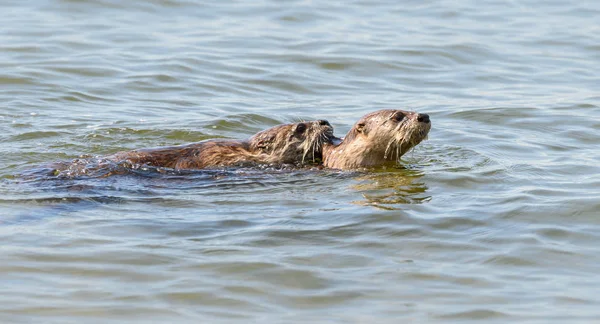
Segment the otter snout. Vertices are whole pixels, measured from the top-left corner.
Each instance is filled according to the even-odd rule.
[[[417,116],[417,121],[425,123],[425,124],[430,123],[430,118],[428,114],[423,114],[419,113]]]

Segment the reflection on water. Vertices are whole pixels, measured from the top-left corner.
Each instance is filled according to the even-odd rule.
[[[354,203],[364,206],[370,206],[383,209],[392,210],[403,207],[396,207],[396,205],[403,204],[414,204],[423,203],[429,201],[432,197],[427,195],[427,185],[419,179],[424,175],[421,170],[399,169],[391,172],[386,170],[378,172],[373,172],[360,176],[355,179],[358,183],[351,186],[352,189],[362,194],[364,200],[354,201]]]
[[[597,74],[600,38],[598,30],[599,2],[498,1],[492,2],[334,2],[273,1],[200,3],[180,0],[133,2],[110,0],[36,0],[3,2],[3,27],[0,31],[0,283],[0,323],[165,322],[201,322],[368,323],[485,321],[593,323],[598,318],[599,269],[600,105]],[[39,167],[84,156],[103,156],[124,150],[176,145],[213,138],[245,138],[271,126],[301,120],[328,119],[340,135],[345,134],[361,115],[381,109],[406,109],[430,114],[434,124],[429,139],[404,156],[399,167],[355,172],[331,170],[231,169],[179,172],[157,169],[131,169],[116,165],[98,170],[119,172],[60,178]]]

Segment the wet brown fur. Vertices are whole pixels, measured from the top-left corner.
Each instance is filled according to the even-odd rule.
[[[322,146],[333,137],[333,129],[327,121],[319,120],[318,121],[302,122],[276,126],[258,133],[245,141],[235,140],[209,140],[201,142],[178,146],[144,149],[122,152],[104,157],[110,161],[131,163],[134,167],[143,165],[178,169],[201,169],[216,166],[238,166],[250,164],[302,164],[306,162],[318,162],[322,158]]]
[[[363,116],[352,128],[343,140],[339,143],[325,144],[323,149],[324,167],[340,169],[353,169],[378,166],[397,163],[402,155],[425,139],[431,127],[431,123],[428,116],[414,112],[399,110],[379,110]]]

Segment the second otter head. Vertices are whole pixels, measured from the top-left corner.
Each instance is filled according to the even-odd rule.
[[[250,150],[255,153],[270,155],[269,159],[271,163],[301,164],[308,162],[316,163],[322,161],[322,148],[326,143],[330,143],[334,137],[333,132],[333,127],[325,120],[318,120],[314,121],[310,121],[279,125],[260,132],[256,134],[249,139]]]
[[[340,145],[327,147],[324,158],[324,165],[331,168],[348,169],[377,166],[396,162],[408,151],[426,138],[431,127],[431,123],[428,115],[409,111],[397,110],[381,110],[364,115],[352,128],[343,140]]]

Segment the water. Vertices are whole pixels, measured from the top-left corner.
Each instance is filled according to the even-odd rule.
[[[192,1],[35,0],[2,2],[0,41],[0,321],[8,323],[235,322],[299,323],[498,322],[595,322],[599,316],[600,233],[600,76],[600,6],[597,2],[527,1],[407,1],[348,2],[270,1],[196,3]],[[44,163],[137,148],[179,144],[217,137],[244,138],[273,125],[304,119],[328,119],[341,137],[361,115],[388,107],[430,113],[433,124],[430,139],[405,156],[400,168],[359,173],[324,170],[223,169],[212,172],[160,172],[149,170],[105,178],[58,180],[16,176]]]

